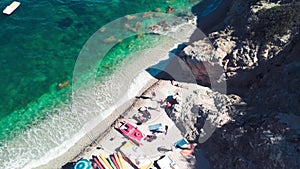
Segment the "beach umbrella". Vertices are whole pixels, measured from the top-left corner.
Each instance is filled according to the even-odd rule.
[[[88,159],[80,159],[82,160],[77,161],[74,167],[74,169],[93,169],[91,163]]]

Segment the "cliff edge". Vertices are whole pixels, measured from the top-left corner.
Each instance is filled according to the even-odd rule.
[[[300,3],[292,0],[233,0],[221,8],[229,8],[224,12],[214,12],[221,15],[222,22],[214,24],[211,20],[207,26],[200,20],[204,18],[202,6],[208,2],[202,2],[195,6],[193,10],[198,17],[198,27],[208,35],[208,39],[202,39],[194,42],[181,50],[178,54],[191,68],[199,84],[208,86],[209,81],[206,71],[207,67],[203,67],[202,61],[210,60],[200,53],[209,39],[215,49],[213,58],[223,69],[227,86],[227,96],[228,100],[226,110],[231,120],[216,129],[212,136],[200,146],[209,163],[209,168],[250,168],[284,168],[295,169],[300,167],[300,105],[300,58],[300,38],[299,34],[300,20]],[[203,167],[202,156],[196,156],[197,160],[196,168]],[[195,127],[196,133],[201,136],[201,128]],[[197,142],[198,137],[194,136],[189,140]],[[198,122],[193,126],[199,126]],[[186,114],[190,118],[191,114]],[[208,13],[206,17],[210,17]]]

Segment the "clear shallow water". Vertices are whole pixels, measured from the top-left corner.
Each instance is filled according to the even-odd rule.
[[[102,26],[111,21],[125,15],[139,12],[143,12],[159,8],[163,11],[170,5],[174,6],[178,13],[184,13],[188,11],[191,4],[186,0],[179,1],[171,0],[169,4],[162,0],[140,1],[142,0],[83,1],[49,1],[23,0],[19,8],[10,16],[0,15],[2,29],[0,33],[0,46],[1,48],[0,59],[1,68],[0,73],[0,96],[1,100],[0,109],[0,164],[8,164],[17,159],[18,165],[16,167],[22,168],[24,165],[29,163],[31,159],[38,159],[37,155],[42,155],[63,143],[67,139],[72,137],[77,133],[78,138],[84,131],[79,132],[81,123],[73,120],[66,121],[62,121],[63,117],[70,116],[70,119],[79,118],[70,111],[70,105],[71,87],[66,88],[61,90],[57,90],[56,85],[61,82],[67,80],[72,81],[73,71],[76,60],[81,48],[91,35]],[[131,43],[138,50],[157,40],[146,37],[139,40],[128,40],[115,47],[107,57],[105,57],[98,70],[98,76],[102,76],[108,74],[113,77],[112,69],[107,69],[107,67],[113,68],[116,65],[122,62],[123,58],[133,50],[128,48]],[[51,132],[65,133],[71,128],[79,130],[73,130],[63,137],[51,138]],[[5,0],[0,2],[0,7],[3,8],[11,2]],[[40,140],[48,140],[47,144],[39,145],[34,145],[35,143],[40,144]],[[86,101],[84,96],[80,99],[83,105]],[[50,124],[61,124],[59,128]],[[109,92],[105,97],[110,100]],[[37,149],[34,147],[42,147],[42,149]],[[32,148],[28,152],[28,147]]]
[[[168,5],[165,1],[135,1],[55,1],[45,2],[27,0],[29,1],[23,1],[19,9],[11,16],[0,15],[2,28],[0,35],[0,44],[1,48],[0,59],[1,64],[0,77],[2,83],[0,83],[0,95],[1,99],[0,110],[0,120],[10,118],[9,116],[14,113],[22,115],[30,109],[33,111],[37,111],[53,106],[64,99],[69,96],[63,91],[56,91],[56,85],[63,81],[72,79],[72,72],[78,55],[82,46],[95,31],[105,24],[124,15],[138,12],[142,12],[159,8],[165,10]],[[177,1],[169,5],[180,6],[180,10],[187,11],[189,3]],[[119,56],[127,52],[121,49],[116,51],[115,56]],[[0,1],[0,7],[4,8],[10,1]],[[0,140],[7,135],[3,133],[4,128],[0,128]],[[28,121],[32,120],[38,113],[30,116]]]

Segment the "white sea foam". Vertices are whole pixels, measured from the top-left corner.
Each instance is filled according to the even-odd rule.
[[[0,149],[1,157],[0,161],[3,168],[18,168],[27,169],[36,167],[47,163],[51,160],[62,155],[71,147],[90,131],[101,121],[113,112],[116,108],[124,103],[130,98],[134,97],[152,77],[145,69],[157,64],[160,60],[169,58],[168,51],[178,44],[178,40],[168,40],[168,44],[165,43],[156,48],[139,52],[132,55],[120,65],[118,70],[112,75],[108,77],[104,83],[94,82],[87,83],[92,87],[86,87],[82,90],[76,91],[75,97],[72,102],[67,104],[62,103],[55,108],[49,109],[49,116],[43,121],[33,126],[7,143]],[[161,65],[155,68],[164,69]]]

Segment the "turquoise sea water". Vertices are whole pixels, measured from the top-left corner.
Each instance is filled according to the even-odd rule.
[[[189,12],[193,2],[186,0],[109,0],[89,0],[85,1],[73,0],[55,0],[49,1],[23,0],[20,7],[10,16],[0,14],[0,22],[1,26],[0,37],[0,62],[1,66],[0,73],[0,151],[1,155],[6,156],[5,151],[10,151],[7,147],[8,143],[28,130],[34,130],[37,125],[60,113],[59,106],[66,104],[70,100],[71,94],[71,85],[59,91],[56,86],[61,82],[66,81],[72,82],[73,71],[76,60],[82,47],[92,34],[104,25],[120,17],[130,14],[157,10],[158,7],[163,13],[169,5],[175,7],[175,13],[180,15]],[[130,45],[137,50],[151,44],[152,37],[145,36],[142,38],[130,38],[114,48],[105,59],[100,66],[98,75],[101,76],[106,73],[113,73],[108,71],[121,62],[131,50]],[[0,2],[0,8],[4,8],[12,2],[4,0]],[[8,145],[18,145],[16,143]],[[24,163],[29,162],[24,159]]]
[[[6,137],[13,128],[19,129],[28,127],[32,121],[38,120],[40,111],[48,107],[54,106],[59,101],[63,101],[69,95],[62,91],[58,91],[55,86],[61,82],[67,80],[71,81],[72,77],[72,73],[76,59],[83,45],[94,32],[102,26],[111,21],[125,15],[139,12],[143,12],[159,8],[164,12],[169,4],[177,8],[177,12],[184,12],[189,10],[190,3],[186,1],[173,1],[153,0],[149,1],[145,0],[123,1],[114,0],[110,1],[101,0],[95,1],[34,1],[24,0],[18,10],[10,16],[1,15],[0,17],[2,28],[0,35],[0,43],[1,47],[0,60],[1,64],[0,77],[2,83],[0,83],[0,95],[1,99],[0,110],[0,121],[4,120],[0,128],[0,139]],[[11,1],[0,1],[0,7],[4,8]],[[115,51],[120,53],[122,49]]]

